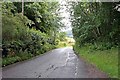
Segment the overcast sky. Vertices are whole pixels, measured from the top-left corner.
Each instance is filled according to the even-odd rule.
[[[61,12],[60,16],[65,18],[61,21],[64,25],[66,27],[61,30],[63,31],[67,31],[72,30],[71,25],[71,23],[69,19],[70,18],[70,14],[67,10],[66,12],[67,8],[65,5],[67,4],[66,1],[62,0],[59,1],[59,2],[61,6],[59,7],[61,8],[59,12]]]

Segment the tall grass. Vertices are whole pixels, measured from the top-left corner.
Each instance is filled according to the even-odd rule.
[[[118,49],[117,48],[113,48],[106,50],[92,50],[91,51],[90,46],[86,46],[82,47],[79,48],[79,47],[75,45],[74,48],[77,53],[82,57],[84,58],[89,62],[94,65],[96,65],[96,67],[98,67],[101,71],[105,72],[112,78],[118,78]]]

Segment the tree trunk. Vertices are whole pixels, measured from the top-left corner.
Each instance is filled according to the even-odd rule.
[[[24,15],[24,0],[22,0],[22,15]]]

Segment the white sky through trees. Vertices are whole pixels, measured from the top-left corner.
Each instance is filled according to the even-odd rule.
[[[73,37],[72,34],[72,29],[70,20],[70,16],[69,9],[70,7],[66,1],[62,0],[59,1],[60,6],[60,10],[59,10],[61,18],[62,17],[64,18],[60,21],[64,24],[64,26],[61,30],[62,32],[66,32],[67,34],[68,35],[66,36]]]
[[[69,8],[67,2],[63,0],[61,0],[59,1],[60,5],[60,10],[59,10],[61,18],[62,17],[64,17],[61,21],[64,25],[66,27],[61,30],[64,31],[72,30],[71,25],[70,18],[69,20],[70,16],[70,13],[68,11]]]

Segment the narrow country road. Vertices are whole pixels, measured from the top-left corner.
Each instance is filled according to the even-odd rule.
[[[3,68],[3,73],[2,71],[3,77],[4,78],[106,78],[107,76],[102,72],[96,69],[95,69],[82,60],[78,58],[76,54],[74,52],[72,48],[68,47],[64,48],[61,48],[52,50],[48,52],[41,56],[37,56],[37,57],[30,60],[25,61],[13,64]]]

